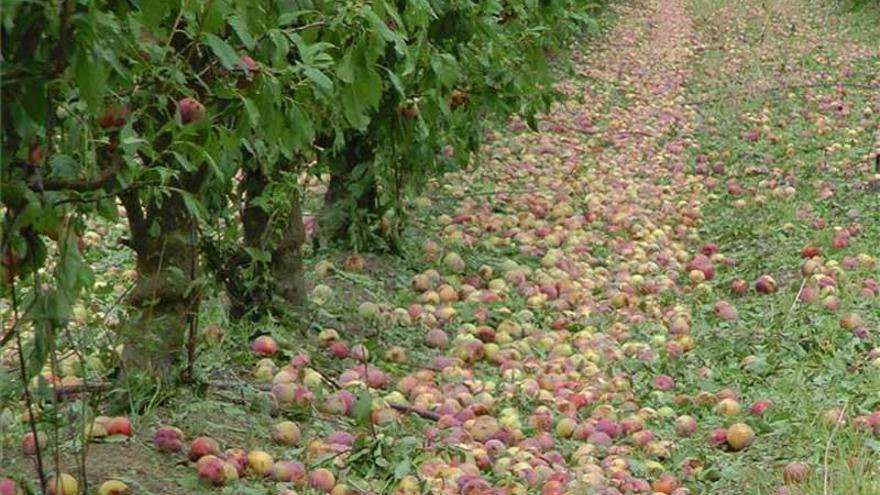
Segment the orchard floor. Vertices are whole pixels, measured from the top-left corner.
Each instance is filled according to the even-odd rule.
[[[370,351],[369,363],[388,375],[388,385],[360,398],[358,385],[350,386],[362,407],[374,407],[375,428],[321,408],[275,408],[249,373],[257,359],[247,351],[246,333],[230,326],[224,345],[207,349],[199,359],[199,374],[226,387],[170,393],[170,404],[135,418],[136,435],[128,442],[90,446],[87,467],[91,487],[112,476],[127,481],[139,493],[277,493],[282,486],[252,477],[220,490],[202,486],[183,456],[154,453],[149,436],[157,424],[179,425],[189,436],[211,435],[225,447],[268,450],[274,457],[331,469],[348,487],[380,493],[492,493],[489,487],[505,487],[506,493],[669,493],[677,483],[695,494],[774,494],[783,484],[783,468],[792,460],[806,463],[810,474],[790,494],[880,495],[880,444],[859,419],[880,409],[880,362],[874,354],[880,325],[880,186],[873,159],[880,148],[880,11],[849,12],[833,2],[802,0],[644,0],[617,3],[610,31],[574,50],[574,73],[559,76],[566,99],[532,131],[516,121],[496,131],[474,170],[444,177],[411,206],[413,221],[400,260],[366,256],[366,269],[356,270],[339,255],[308,275],[320,289],[303,321],[263,326],[280,340],[284,358],[309,353],[312,368],[344,383],[365,366],[332,356],[316,342],[319,331],[334,327],[349,345],[362,344]],[[755,440],[741,451],[709,441],[714,430],[742,422],[754,429]],[[292,448],[272,444],[268,429],[282,416],[299,421],[305,440]],[[5,443],[2,469],[28,477],[31,464]],[[358,437],[351,452],[341,454],[326,435],[342,429]],[[307,381],[321,405],[334,387],[312,375]],[[439,421],[385,407],[392,402],[439,414]],[[429,328],[442,329],[449,343],[431,346],[425,339]],[[755,282],[763,275],[774,279],[775,290],[758,293]],[[208,308],[204,321],[222,321],[216,308]],[[819,249],[810,262],[801,254],[808,245]],[[744,294],[734,291],[734,281],[746,281]]]

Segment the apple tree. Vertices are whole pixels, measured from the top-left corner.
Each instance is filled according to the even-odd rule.
[[[139,3],[91,0],[52,2],[5,2],[3,12],[3,207],[4,291],[28,281],[20,306],[27,309],[23,316],[44,330],[34,342],[46,342],[69,316],[78,293],[94,278],[78,251],[76,240],[91,219],[102,215],[113,222],[121,212],[129,230],[124,242],[134,253],[138,278],[128,300],[133,312],[123,328],[126,367],[165,376],[181,358],[185,335],[193,324],[206,281],[200,268],[200,239],[204,228],[233,208],[238,172],[273,176],[295,166],[300,152],[309,147],[316,117],[323,111],[311,94],[325,59],[303,57],[313,47],[301,40],[303,28],[289,19],[287,3],[267,0],[208,2],[161,0]],[[277,215],[283,231],[292,232],[294,244],[301,217],[287,212]],[[33,361],[38,368],[45,357],[46,345],[34,345],[40,351]]]

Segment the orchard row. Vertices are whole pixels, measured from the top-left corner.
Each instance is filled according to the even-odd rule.
[[[320,244],[395,245],[395,236],[407,218],[401,205],[429,179],[468,163],[488,123],[517,114],[530,121],[554,99],[550,62],[570,38],[595,28],[590,3],[583,0],[429,1],[381,0],[227,0],[218,2],[67,0],[59,2],[9,2],[3,13],[2,180],[3,229],[2,250],[3,297],[11,296],[16,320],[30,323],[37,338],[26,368],[33,376],[48,358],[50,340],[65,326],[81,293],[95,282],[91,267],[81,258],[85,228],[100,217],[128,225],[123,244],[134,252],[136,281],[128,299],[132,316],[122,326],[125,367],[162,376],[178,364],[186,335],[208,286],[219,281],[229,293],[234,318],[304,303],[302,178],[323,178],[327,189],[317,218]],[[3,336],[4,345],[18,334],[15,326]]]

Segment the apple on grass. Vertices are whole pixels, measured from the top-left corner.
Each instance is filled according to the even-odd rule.
[[[36,437],[32,432],[28,432],[23,436],[21,444],[22,453],[27,456],[36,455],[38,445],[40,449],[44,449],[46,445],[47,439],[46,435],[42,432],[37,432]]]
[[[100,485],[98,491],[98,495],[128,495],[132,493],[128,485],[121,481],[117,480],[109,480]]]
[[[753,443],[755,436],[754,430],[749,426],[743,423],[737,423],[730,426],[727,430],[727,443],[733,451],[737,451],[742,450],[748,447]]]
[[[161,452],[179,452],[183,449],[184,434],[179,428],[166,426],[157,429],[153,435],[153,443],[157,450]]]
[[[287,445],[296,445],[301,440],[301,433],[298,425],[292,421],[284,421],[273,425],[271,432],[271,438],[277,443]]]
[[[336,483],[335,477],[332,472],[324,468],[319,468],[310,472],[308,478],[310,487],[325,492],[329,492],[332,490]]]
[[[48,480],[48,495],[79,495],[79,488],[78,481],[72,475],[65,473],[60,473],[57,478],[53,477]]]
[[[220,452],[219,445],[216,440],[206,436],[202,436],[196,438],[192,443],[189,450],[188,457],[190,461],[197,461],[204,456],[211,455],[218,456]]]
[[[793,461],[786,465],[783,471],[783,479],[786,484],[798,484],[806,480],[810,473],[809,466],[803,462],[797,461]]]
[[[197,463],[198,478],[207,484],[215,486],[224,486],[238,479],[238,471],[235,466],[214,455],[206,455],[199,459]]]
[[[263,335],[256,338],[253,342],[251,348],[257,354],[266,357],[271,357],[276,355],[278,351],[278,346],[275,340],[270,335]]]
[[[249,469],[257,476],[262,477],[268,476],[271,472],[274,461],[271,455],[263,451],[256,450],[249,452],[247,456]]]
[[[111,419],[106,424],[106,430],[109,435],[122,435],[128,437],[132,436],[132,425],[128,417],[118,416]]]
[[[5,477],[0,479],[0,495],[20,495],[23,493],[19,487],[14,480]]]
[[[274,463],[270,471],[271,479],[277,482],[292,482],[299,486],[304,485],[307,478],[306,471],[303,465],[294,461],[289,461],[279,460]]]

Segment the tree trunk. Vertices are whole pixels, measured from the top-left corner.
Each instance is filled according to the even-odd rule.
[[[123,364],[126,373],[143,372],[157,378],[167,378],[175,372],[183,360],[185,338],[191,322],[199,307],[199,301],[192,291],[198,268],[197,226],[179,193],[164,198],[161,205],[153,202],[142,212],[137,196],[131,193],[122,199],[128,211],[132,237],[131,243],[136,253],[137,279],[129,300],[133,312],[123,328],[125,345]],[[150,235],[149,227],[155,223],[159,228],[157,235]]]
[[[375,179],[368,171],[375,152],[364,139],[356,136],[349,138],[344,149],[331,159],[330,181],[324,197],[324,202],[318,217],[318,235],[315,240],[328,244],[334,242],[344,241],[349,238],[353,220],[351,213],[354,209],[370,213],[375,212],[378,207],[378,194]]]
[[[269,252],[270,260],[267,267],[256,271],[267,276],[264,284],[260,284],[263,294],[251,294],[249,298],[253,304],[264,305],[276,297],[289,306],[300,307],[306,303],[306,293],[302,252],[302,247],[305,241],[305,230],[299,193],[295,191],[290,194],[286,211],[270,214],[261,207],[255,204],[255,200],[261,196],[270,182],[263,172],[259,170],[248,171],[245,183],[245,189],[247,197],[242,217],[245,245]]]
[[[282,301],[293,307],[302,307],[306,301],[306,292],[302,251],[302,247],[305,241],[305,229],[302,216],[301,201],[298,193],[293,193],[290,199],[290,212],[285,224],[281,229],[279,241],[273,247],[271,254],[271,278],[273,294],[280,297]]]

